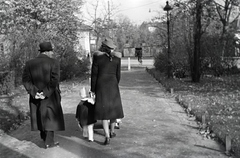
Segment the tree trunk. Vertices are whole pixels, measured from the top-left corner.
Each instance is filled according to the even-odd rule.
[[[195,82],[199,82],[200,80],[200,59],[201,49],[200,51],[201,45],[201,22],[202,6],[202,0],[197,0],[196,3],[196,19],[195,26],[194,43],[194,51],[193,62],[193,66],[192,81]]]

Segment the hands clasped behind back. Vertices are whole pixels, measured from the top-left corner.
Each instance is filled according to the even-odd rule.
[[[45,95],[44,97],[43,92],[39,93],[38,91],[35,96],[35,99],[45,99]]]

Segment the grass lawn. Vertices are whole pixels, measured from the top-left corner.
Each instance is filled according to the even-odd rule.
[[[146,70],[154,77],[168,90],[173,88],[176,99],[179,103],[186,109],[187,113],[196,117],[197,121],[202,121],[202,116],[205,116],[207,125],[205,129],[208,129],[210,134],[214,133],[219,140],[224,143],[227,135],[231,137],[232,148],[232,152],[238,157],[240,157],[240,74],[228,76],[220,77],[211,77],[201,78],[200,83],[193,83],[190,78],[182,79],[168,79],[162,74],[153,69]]]
[[[1,136],[1,132],[9,132],[17,128],[22,122],[24,120],[29,118],[29,114],[28,97],[26,96],[26,92],[23,88],[22,85],[15,90],[13,92],[10,96],[6,95],[0,96],[0,134]]]

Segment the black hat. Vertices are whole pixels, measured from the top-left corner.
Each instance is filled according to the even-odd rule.
[[[102,44],[107,46],[112,49],[116,48],[116,44],[115,46],[113,42],[111,39],[106,38],[102,43]]]
[[[52,42],[44,42],[39,44],[40,49],[39,50],[40,52],[51,51],[53,50],[51,43]]]

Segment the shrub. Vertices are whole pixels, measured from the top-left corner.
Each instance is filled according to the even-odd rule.
[[[85,58],[81,59],[81,60],[77,57],[75,52],[70,52],[69,54],[65,55],[62,59],[60,63],[61,73],[61,81],[74,78],[75,77],[81,77],[85,75],[89,70],[89,66],[90,62],[89,63],[89,58]]]
[[[179,78],[183,78],[187,76],[189,71],[188,59],[184,56],[185,55],[177,54],[176,53],[171,55],[171,72],[173,76]],[[157,71],[161,72],[162,73],[167,74],[168,65],[168,61],[167,50],[166,48],[163,52],[164,53],[160,53],[155,56],[154,57],[154,65]]]
[[[0,72],[0,95],[6,95],[12,92],[12,91],[15,87],[14,80],[15,82],[14,75],[15,77],[14,71],[9,71],[11,72]]]
[[[180,68],[175,70],[174,69],[173,75],[174,77],[179,78],[185,78],[187,75],[187,70],[182,68]]]
[[[240,73],[240,69],[236,66],[234,66],[230,68],[230,74],[239,74]]]
[[[18,86],[22,84],[22,79],[23,69],[25,65],[26,60],[23,55],[23,52],[20,51],[17,53],[12,54],[10,62],[10,69],[15,71],[15,86]]]
[[[182,56],[174,56],[173,61],[172,59],[173,63],[172,72],[173,70],[173,76],[177,78],[184,78],[188,76],[189,76],[190,68],[188,61],[188,59],[186,57]]]
[[[166,53],[160,53],[155,56],[154,57],[154,65],[156,69],[157,70],[163,73],[167,73],[168,59]]]

